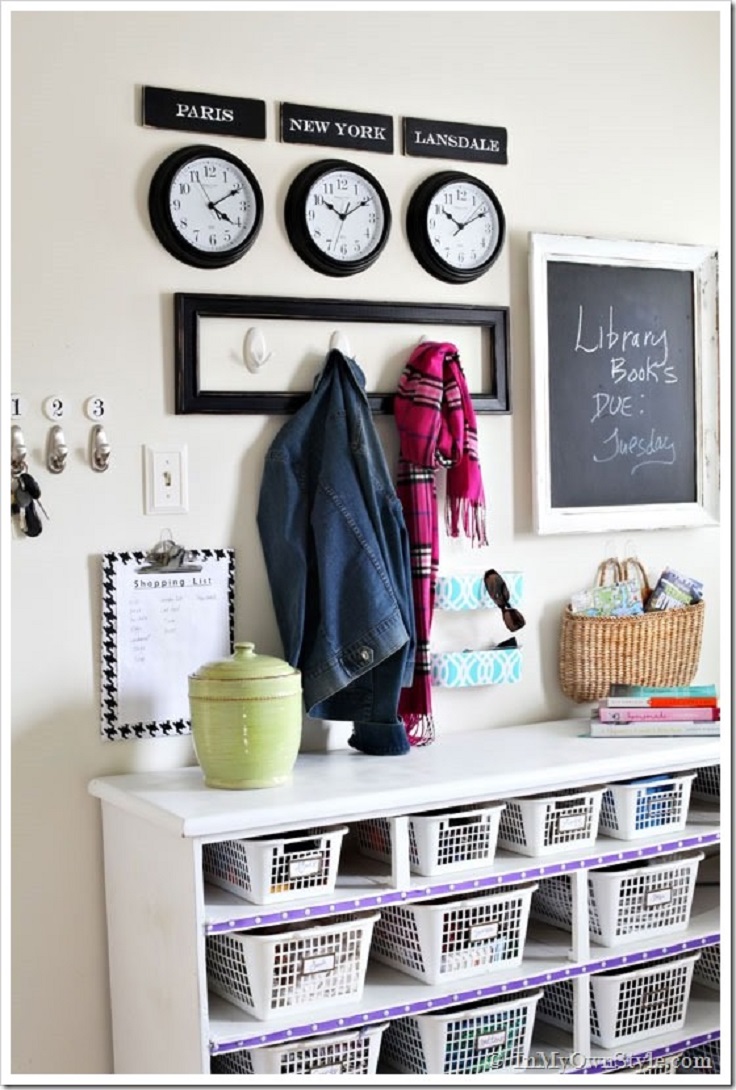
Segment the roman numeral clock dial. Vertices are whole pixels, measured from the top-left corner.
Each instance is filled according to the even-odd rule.
[[[252,172],[240,159],[224,150],[204,145],[183,148],[166,158],[156,170],[149,187],[149,215],[154,232],[167,251],[182,262],[200,268],[221,268],[239,260],[253,244],[260,230],[263,214],[263,198],[259,184]]]
[[[412,196],[407,211],[407,236],[414,255],[423,268],[436,278],[451,283],[465,283],[474,280],[488,271],[501,252],[505,235],[505,216],[495,193],[481,180],[464,173],[449,171],[432,175],[419,185]]]
[[[284,213],[286,230],[292,246],[303,261],[316,271],[331,276],[349,276],[367,269],[376,260],[386,244],[391,226],[391,214],[388,200],[378,181],[366,170],[354,164],[340,160],[323,160],[302,170],[291,183],[285,202]]]

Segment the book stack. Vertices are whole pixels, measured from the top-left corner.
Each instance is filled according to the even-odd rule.
[[[597,708],[591,719],[590,731],[592,737],[720,736],[720,709],[715,685],[703,685],[668,688],[612,684],[608,696],[598,701]]]

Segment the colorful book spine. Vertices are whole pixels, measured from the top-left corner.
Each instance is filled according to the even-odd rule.
[[[658,708],[685,708],[708,707],[714,708],[718,706],[718,700],[717,696],[687,697],[663,697],[609,696],[604,698],[599,702],[601,707],[616,708],[641,708],[645,707]]]
[[[682,698],[689,697],[717,697],[716,686],[712,684],[679,686],[654,686],[632,685],[612,683],[608,695],[612,697],[678,697]]]
[[[677,706],[655,707],[611,707],[601,706],[598,710],[598,717],[602,722],[611,723],[624,723],[634,721],[664,722],[681,721],[718,721],[720,717],[720,709],[716,707],[697,707]]]
[[[686,736],[720,737],[720,723],[716,721],[632,721],[625,723],[608,723],[592,719],[590,726],[590,737],[616,738]]]

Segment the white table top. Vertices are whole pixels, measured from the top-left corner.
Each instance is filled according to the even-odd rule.
[[[373,815],[390,815],[530,794],[563,788],[589,786],[642,775],[696,768],[720,762],[721,738],[707,737],[589,738],[587,719],[578,718],[452,734],[402,756],[373,757],[351,750],[299,754],[290,783],[274,788],[231,791],[206,787],[199,767],[99,777],[88,784],[91,795],[184,837],[278,832],[301,825],[353,821]]]

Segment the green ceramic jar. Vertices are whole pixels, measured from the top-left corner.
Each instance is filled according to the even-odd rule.
[[[207,787],[232,789],[265,788],[280,785],[290,779],[301,741],[302,713],[301,673],[279,658],[256,654],[253,643],[236,643],[234,654],[227,659],[205,664],[189,677],[189,697],[194,747]]]

